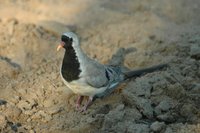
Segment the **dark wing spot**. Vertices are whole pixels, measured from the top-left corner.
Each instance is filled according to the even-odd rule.
[[[112,71],[109,67],[107,70],[111,73],[113,73],[113,69]]]
[[[110,80],[109,74],[107,70],[105,70],[105,74],[107,79]]]

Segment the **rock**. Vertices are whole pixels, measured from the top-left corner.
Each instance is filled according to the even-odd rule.
[[[36,106],[39,104],[33,99],[29,99],[28,101],[32,109],[35,105]]]
[[[114,122],[112,127],[105,130],[102,131],[104,132],[112,132],[119,133],[123,133],[127,131],[127,127],[133,124],[129,121],[119,121],[119,123],[118,121],[115,125]]]
[[[108,114],[105,115],[105,119],[102,128],[103,126],[103,130],[105,130],[113,127],[114,125],[115,127],[115,124],[122,120],[125,114],[124,107],[124,106],[125,105],[121,104],[117,106],[115,110],[111,110]]]
[[[125,113],[125,119],[131,121],[133,121],[138,120],[142,118],[142,114],[135,108],[134,107],[130,108],[126,108]]]
[[[58,113],[63,109],[61,107],[55,106],[51,106],[53,107],[46,108],[46,112],[50,114],[51,115],[53,115]]]
[[[148,80],[142,79],[138,79],[140,80],[137,80],[133,82],[133,81],[129,83],[126,89],[131,93],[133,93],[137,96],[146,96],[144,97],[149,98],[151,94],[152,85],[150,84],[149,84]]]
[[[145,124],[131,124],[133,125],[129,125],[128,129],[127,127],[127,132],[130,133],[149,133],[150,131],[149,126]]]
[[[7,105],[5,112],[5,115],[10,118],[18,119],[18,118],[22,112],[23,111],[15,106],[11,105]]]
[[[200,93],[200,83],[196,83],[192,85],[192,88],[191,93]]]
[[[112,107],[108,104],[102,106],[96,109],[98,110],[95,110],[95,114],[97,115],[101,114],[105,114],[109,113],[109,112],[111,108]]]
[[[195,59],[199,60],[200,58],[200,45],[197,43],[193,44],[192,44],[190,48],[190,56]]]
[[[149,130],[148,126],[144,124],[142,125],[138,124],[133,127],[134,121],[139,119],[143,117],[142,116],[137,109],[133,108],[126,109],[124,108],[124,104],[120,104],[113,110],[112,110],[107,114],[103,114],[104,116],[103,118],[104,120],[102,128],[103,132],[131,132],[135,131],[137,133],[145,133],[149,131]]]
[[[148,99],[147,99],[140,97],[134,96],[136,95],[132,93],[125,89],[124,91],[123,89],[123,98],[124,102],[132,106],[136,106],[142,114],[149,118],[152,118],[153,116],[153,107],[151,105],[151,101]]]
[[[180,84],[181,83],[176,83],[174,84],[170,84],[168,87],[168,89],[167,87],[165,91],[166,95],[167,95],[175,99],[180,99],[180,98],[185,96],[186,95],[186,91],[185,90]],[[176,75],[177,80],[178,79],[183,78],[181,77]]]
[[[18,89],[18,92],[23,95],[26,95],[27,93],[27,89],[23,88],[19,88],[21,89]],[[25,82],[24,81],[24,83],[25,83]]]
[[[161,101],[157,107],[158,108],[162,110],[163,111],[167,111],[172,107],[172,103],[170,101],[166,100],[162,101]]]
[[[7,119],[6,116],[1,113],[0,113],[0,129],[2,129],[6,127],[7,124]],[[1,131],[1,130],[0,130]]]
[[[158,104],[159,105],[155,107],[154,112],[157,114],[155,115],[160,115],[164,110],[165,112],[169,111],[169,109],[173,107],[173,103],[172,99],[167,98],[165,99]]]
[[[105,129],[102,130],[102,133],[106,132],[107,133],[107,132],[111,133],[109,132],[120,133],[149,133],[150,131],[149,126],[145,124],[137,124],[130,121],[126,121],[126,120],[124,121],[120,121],[116,123],[113,123],[113,126],[109,128]]]
[[[46,99],[43,103],[44,107],[50,107],[54,105],[54,100],[52,99]]]
[[[51,115],[50,115],[46,113],[42,110],[41,110],[37,112],[33,115],[32,115],[31,119],[42,119],[43,122],[47,122],[51,120],[52,119]]]
[[[16,105],[22,110],[31,110],[32,108],[32,106],[28,101],[23,100],[19,101],[20,102]]]
[[[3,105],[5,105],[7,102],[8,101],[2,100],[0,98],[0,106]]]
[[[29,118],[25,121],[30,122],[31,120],[31,118]]]
[[[22,130],[21,130],[22,128],[20,129],[21,126],[22,126],[21,123],[14,123],[14,122],[9,122],[8,124],[9,124],[9,126],[11,127],[12,130],[16,132],[19,130],[20,133]],[[19,129],[20,129],[20,130]]]
[[[29,133],[37,133],[33,130],[30,130]]]
[[[134,99],[133,97],[133,101],[135,98],[135,103],[137,107],[138,109],[139,107],[139,111],[144,115],[149,118],[152,118],[153,116],[153,106],[152,108],[150,100],[139,97],[135,97]]]
[[[164,133],[174,133],[173,130],[169,127],[167,127]]]
[[[160,122],[156,121],[157,122],[152,123],[150,127],[151,130],[155,132],[159,132],[165,128],[166,126],[164,122]]]
[[[86,119],[86,123],[92,124],[96,122],[95,121],[98,119],[91,117],[90,117]]]
[[[50,115],[46,114],[44,114],[43,117],[42,121],[44,122],[48,122],[53,119],[52,118]]]
[[[18,126],[17,131],[19,133],[23,133],[27,132],[27,128],[23,126],[19,127]]]
[[[10,103],[11,102],[15,104],[17,104],[21,99],[21,97],[20,97],[16,95],[10,99]]]
[[[31,116],[32,115],[36,112],[38,111],[36,110],[38,109],[34,108],[30,110],[25,110],[24,109],[23,114]]]
[[[58,74],[54,72],[52,72],[50,76],[52,80],[53,78],[53,80],[56,79],[58,76]]]
[[[14,18],[10,19],[8,21],[8,31],[9,35],[13,35],[14,29],[14,27],[17,23],[18,25],[18,20]]]
[[[121,104],[117,106],[115,110],[118,111],[122,111],[124,108],[125,107],[124,104]]]
[[[40,110],[41,111],[36,112],[35,114],[31,116],[31,119],[35,120],[36,119],[41,119],[42,117],[42,115],[44,112]]]
[[[156,107],[155,106],[154,113],[155,111],[155,115],[161,115],[162,113],[161,109],[160,109]]]
[[[128,89],[124,89],[122,92],[123,97],[123,101],[127,104],[131,105],[132,106],[136,106],[142,114],[149,118],[152,118],[153,116],[153,107],[150,105],[152,104],[150,99],[145,98],[137,96],[136,96],[135,92],[136,92],[132,87],[132,91],[129,87]],[[148,95],[150,92],[150,86],[146,88],[145,90],[147,89],[149,92],[145,94],[146,93],[141,93],[139,94],[143,94],[147,96],[148,96]],[[145,92],[146,92],[146,91],[142,91]],[[148,86],[147,84],[146,86]],[[140,89],[139,87],[138,89]]]
[[[175,119],[172,114],[171,114],[167,112],[168,113],[162,114],[157,116],[158,120],[164,121],[170,123],[175,121]]]
[[[193,115],[197,113],[195,112],[199,112],[197,111],[198,109],[194,106],[196,105],[188,104],[184,104],[180,110],[180,114],[185,117],[189,119],[193,117],[191,116],[195,116]]]

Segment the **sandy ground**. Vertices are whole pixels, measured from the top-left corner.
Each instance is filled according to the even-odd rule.
[[[200,133],[200,14],[200,0],[194,0],[125,0],[61,0],[57,1],[51,0],[1,0],[0,5],[0,106],[0,132],[5,133],[9,132],[38,133],[65,133],[94,132],[105,133],[109,132],[124,133]],[[103,99],[96,100],[86,113],[82,113],[75,111],[75,100],[77,96],[70,92],[68,88],[63,84],[59,75],[59,68],[64,51],[56,53],[56,47],[60,39],[60,34],[65,31],[72,31],[77,33],[81,39],[81,46],[88,55],[102,63],[123,65],[131,69],[143,68],[149,66],[162,63],[168,63],[169,67],[161,71],[148,74],[126,82],[121,86],[111,95]]]

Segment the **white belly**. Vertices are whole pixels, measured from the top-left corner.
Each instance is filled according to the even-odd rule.
[[[65,85],[70,89],[76,94],[78,94],[84,96],[93,96],[100,93],[104,92],[107,88],[108,87],[95,88],[91,86],[88,86],[90,85],[84,83],[80,81],[74,81],[70,82],[70,83],[65,80],[64,79],[61,74],[62,79]]]

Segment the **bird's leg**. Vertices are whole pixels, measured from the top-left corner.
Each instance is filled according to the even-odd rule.
[[[81,96],[79,94],[76,102],[76,109],[79,110],[84,97],[85,96]]]
[[[93,101],[93,97],[89,97],[88,101],[86,103],[82,109],[81,108],[81,112],[85,112],[90,105],[91,105]]]

